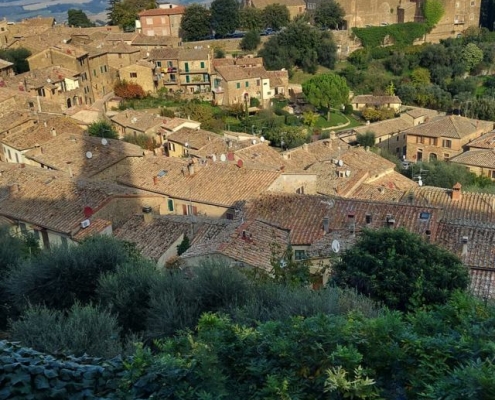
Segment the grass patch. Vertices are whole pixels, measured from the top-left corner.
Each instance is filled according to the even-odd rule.
[[[301,84],[306,81],[314,77],[315,75],[322,74],[331,72],[331,70],[322,66],[319,66],[317,70],[316,74],[312,74],[303,72],[303,71],[298,69],[294,71],[291,78],[289,80],[290,83],[297,84]]]

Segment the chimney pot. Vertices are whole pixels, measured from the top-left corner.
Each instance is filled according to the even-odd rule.
[[[453,186],[452,193],[452,200],[455,201],[460,200],[462,196],[462,185],[458,182]]]
[[[153,221],[152,209],[151,206],[145,206],[142,208],[143,218],[145,223],[147,224]]]
[[[322,223],[323,221],[323,229],[325,234],[329,232],[329,217],[325,216],[327,217],[324,217]]]

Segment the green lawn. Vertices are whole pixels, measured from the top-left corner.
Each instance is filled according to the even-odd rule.
[[[318,74],[321,74],[331,72],[331,70],[327,68],[320,66],[319,66],[317,71],[315,75],[303,72],[302,70],[296,69],[289,81],[290,83],[297,84],[301,84],[306,81]]]
[[[352,115],[346,116],[339,112],[334,112],[334,110],[331,114],[330,121],[326,121],[326,117],[320,116],[317,121],[315,127],[317,128],[324,129],[329,128],[343,124],[349,121],[351,123],[344,128],[341,129],[346,129],[357,126],[364,125],[360,121],[353,116]]]

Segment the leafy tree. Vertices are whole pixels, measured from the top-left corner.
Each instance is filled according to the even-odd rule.
[[[192,100],[183,104],[179,109],[180,115],[191,119],[200,122],[205,129],[210,129],[215,127],[215,120],[213,110],[210,104],[201,102],[197,100]]]
[[[126,80],[119,80],[114,86],[114,91],[115,95],[123,98],[124,99],[140,99],[145,97],[146,95],[143,89],[139,84],[131,82],[127,82]]]
[[[210,8],[211,12],[211,26],[217,36],[224,37],[228,34],[234,32],[239,25],[239,5],[236,0],[214,0],[211,4]]]
[[[43,304],[50,308],[62,310],[69,309],[76,301],[84,305],[94,300],[98,279],[101,274],[115,270],[117,266],[134,260],[136,256],[127,244],[111,237],[103,236],[88,238],[80,246],[59,247],[45,251],[25,261],[16,268],[11,270],[3,285],[11,303],[16,309],[21,310],[25,308],[27,304],[38,305]]]
[[[184,237],[182,241],[177,247],[177,252],[179,256],[185,252],[190,246],[190,241],[187,235],[184,235]]]
[[[319,118],[319,114],[315,113],[312,111],[307,111],[303,113],[303,123],[309,126],[309,127],[313,127],[317,122]]]
[[[89,19],[85,13],[81,10],[74,9],[70,9],[67,11],[68,15],[68,24],[69,26],[86,28],[87,27],[92,27],[95,25]]]
[[[345,13],[342,7],[336,1],[332,0],[323,0],[318,3],[314,15],[314,20],[317,25],[323,28],[337,29],[340,23],[342,23]]]
[[[100,308],[89,305],[85,306],[74,304],[65,316],[63,311],[51,310],[44,306],[32,306],[28,308],[21,318],[13,323],[11,331],[13,339],[19,341],[24,345],[43,352],[73,354],[78,357],[86,353],[91,356],[112,358],[120,354],[122,349],[119,339],[119,328],[115,317]]]
[[[135,27],[135,21],[138,17],[138,13],[144,10],[156,8],[157,4],[155,0],[118,0],[120,1],[111,0],[107,15],[109,20],[113,25],[117,25],[126,30],[126,29],[133,30]]]
[[[289,24],[286,29],[277,34],[270,37],[258,54],[264,59],[267,69],[274,70],[283,68],[290,69],[295,66],[300,68],[309,73],[315,73],[317,69],[319,60],[330,65],[334,62],[336,46],[333,53],[329,54],[324,54],[324,52],[331,52],[332,46],[329,46],[331,40],[331,36],[326,35],[302,21],[296,21]]]
[[[115,272],[110,272],[100,276],[97,289],[97,297],[101,305],[116,315],[119,323],[126,335],[129,332],[140,333],[146,331],[146,316],[150,307],[150,294],[151,288],[163,278],[154,264],[147,260],[141,260],[140,262],[132,263],[128,263],[118,267]]]
[[[118,139],[118,134],[112,124],[106,121],[102,120],[101,121],[97,121],[90,124],[87,131],[90,136],[105,138],[114,139]]]
[[[20,74],[29,71],[29,64],[26,59],[32,54],[30,50],[21,47],[16,49],[4,49],[0,50],[0,58],[13,63],[13,69],[16,74]]]
[[[394,73],[396,75],[400,75],[409,68],[409,61],[405,54],[401,52],[394,52],[384,63],[387,69]]]
[[[365,133],[356,135],[356,140],[359,145],[365,147],[370,147],[370,148],[375,146],[375,133],[370,131],[365,132]]]
[[[240,46],[242,50],[245,50],[250,51],[254,50],[260,45],[261,41],[260,35],[259,32],[255,31],[248,31],[241,41]]]
[[[263,15],[263,10],[258,8],[250,7],[243,7],[239,12],[239,27],[244,30],[251,31],[261,30],[264,26]]]
[[[347,104],[349,101],[349,89],[344,78],[332,73],[319,75],[303,83],[302,88],[305,95],[309,103],[318,108],[326,109],[327,113],[327,120],[330,121],[330,112],[331,108],[339,107],[343,104]]]
[[[224,49],[220,47],[216,47],[214,50],[214,58],[225,58],[225,51]]]
[[[417,86],[422,86],[431,84],[430,79],[430,73],[428,69],[424,68],[415,68],[411,73],[411,79],[413,83]]]
[[[427,171],[423,179],[425,185],[446,188],[451,188],[458,182],[465,186],[473,185],[476,175],[468,170],[464,167],[458,164],[437,160],[433,162],[427,162],[421,163],[421,168]]]
[[[331,32],[323,32],[321,36],[320,43],[318,47],[317,46],[318,62],[319,64],[329,69],[334,69],[337,61],[337,46],[333,40],[333,36]]]
[[[267,5],[263,10],[263,15],[264,27],[271,28],[277,31],[284,27],[288,25],[290,21],[290,14],[288,9],[286,5],[276,3]]]
[[[192,4],[187,6],[181,20],[181,30],[184,41],[196,41],[201,40],[208,36],[211,32],[211,16],[210,11],[200,4]]]
[[[472,43],[468,43],[462,50],[461,57],[463,61],[466,66],[468,71],[470,71],[480,63],[483,59],[483,52],[476,44]]]
[[[418,307],[446,303],[456,289],[465,290],[469,282],[468,270],[456,256],[432,244],[426,242],[419,236],[402,229],[391,229],[385,228],[377,231],[365,230],[354,246],[343,254],[341,261],[335,264],[333,268],[333,282],[340,286],[354,288],[359,292],[385,304],[391,308],[401,310],[412,310]]]
[[[142,148],[146,150],[150,150],[151,151],[160,146],[158,146],[155,138],[147,135],[143,133],[135,135],[133,134],[125,134],[122,140],[128,143],[131,143],[141,147]]]

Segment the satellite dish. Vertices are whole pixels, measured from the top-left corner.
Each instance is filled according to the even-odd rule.
[[[48,82],[46,83],[51,83],[51,79],[48,78],[46,81]]]
[[[262,143],[265,141],[265,138],[262,136],[261,135],[260,140]]]
[[[253,145],[257,144],[256,143],[256,139],[253,139],[252,142]]]
[[[220,159],[223,163],[224,162],[226,161],[226,157],[225,154],[221,154]]]
[[[216,162],[217,158],[215,154],[213,154],[212,157],[212,161],[215,162]]]
[[[346,177],[349,177],[351,173],[351,171],[350,170],[346,170],[345,173]]]
[[[108,140],[106,138],[102,138],[101,143],[103,146],[109,145],[108,144]]]
[[[281,259],[280,262],[280,266],[281,268],[285,268],[287,265],[287,261],[283,259]]]
[[[338,165],[342,167],[344,163],[343,162],[342,160],[338,160]]]
[[[91,159],[93,156],[92,152],[91,151],[87,151],[86,153],[86,157],[87,159]]]
[[[327,201],[322,201],[321,203],[325,204],[329,207],[327,208],[333,208],[335,204],[334,200],[331,199]]]
[[[335,239],[334,241],[333,239],[332,245],[332,249],[334,253],[338,253],[340,250],[340,245],[339,241]]]
[[[419,178],[418,183],[419,186],[422,186],[423,184],[423,180],[422,182],[421,178]]]

